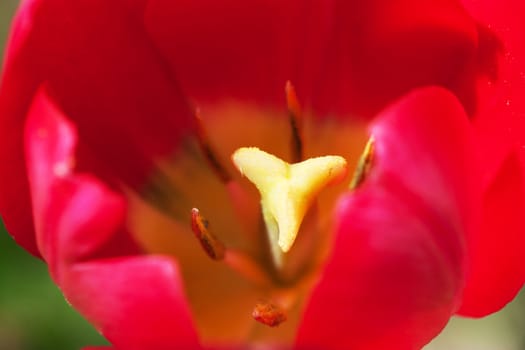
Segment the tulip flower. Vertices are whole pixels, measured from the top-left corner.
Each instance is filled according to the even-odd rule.
[[[0,88],[0,212],[8,230],[18,243],[48,264],[51,277],[71,304],[118,349],[282,348],[315,349],[419,349],[440,333],[453,314],[479,317],[495,312],[513,299],[525,281],[525,242],[523,166],[524,56],[523,4],[517,1],[370,1],[26,0],[21,3],[12,28]]]

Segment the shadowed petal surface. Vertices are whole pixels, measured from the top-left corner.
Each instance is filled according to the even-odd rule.
[[[27,158],[32,161],[27,165],[33,195],[39,247],[50,268],[52,276],[70,302],[83,314],[117,347],[128,349],[171,349],[175,347],[198,348],[198,342],[190,315],[177,265],[172,259],[158,256],[117,257],[132,243],[123,226],[125,219],[125,200],[91,175],[73,173],[74,148],[77,141],[76,132],[49,100],[44,90],[40,89],[27,121],[26,134],[26,144]],[[112,259],[101,258],[114,237],[119,237],[120,251],[112,251]],[[127,254],[135,254],[135,250],[129,249]]]
[[[525,43],[525,25],[523,21],[525,5],[522,1],[506,0],[499,2],[463,0],[465,7],[480,23],[479,66],[485,70],[486,75],[479,78],[478,85],[478,104],[477,113],[473,121],[480,152],[483,156],[483,173],[484,197],[483,220],[480,233],[470,238],[471,265],[466,283],[465,295],[459,313],[469,316],[483,316],[497,311],[513,299],[525,282],[525,269],[523,263],[523,257],[525,250],[525,228],[523,195],[524,191],[525,139]]]
[[[287,80],[292,80],[306,106],[313,109],[318,116],[348,117],[353,115],[370,117],[386,104],[416,86],[427,84],[440,84],[456,90],[465,83],[461,74],[475,52],[477,34],[475,24],[457,1],[376,0],[370,1],[327,0],[255,1],[247,2],[235,0],[217,2],[208,0],[151,0],[147,5],[145,17],[147,30],[179,79],[184,90],[201,104],[223,98],[247,100],[278,107],[283,101],[282,89]]]
[[[99,1],[27,0],[22,3],[15,20],[6,59],[0,90],[0,130],[3,146],[0,150],[0,164],[4,167],[0,173],[0,208],[8,230],[27,249],[38,256],[32,225],[26,170],[23,154],[23,126],[30,105],[39,87],[44,84],[55,102],[76,125],[82,142],[78,150],[77,167],[90,172],[95,171],[106,180],[116,177],[132,186],[140,186],[151,173],[153,166],[153,158],[168,155],[175,151],[181,139],[192,130],[191,113],[186,100],[181,94],[176,82],[165,68],[161,57],[157,54],[144,30],[142,21],[144,4],[139,1]]]

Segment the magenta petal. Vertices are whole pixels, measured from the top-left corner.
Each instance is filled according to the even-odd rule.
[[[56,264],[60,261],[76,261],[85,259],[94,254],[114,235],[124,218],[125,212],[125,203],[121,197],[105,188],[96,180],[86,175],[76,177],[72,174],[75,161],[74,150],[77,140],[76,131],[49,99],[43,88],[38,91],[29,113],[25,130],[27,167],[33,203],[33,208],[39,248],[54,274],[58,271]],[[126,246],[126,237],[122,236],[121,245]],[[96,226],[85,225],[89,222],[96,223]]]
[[[113,193],[96,180],[89,176],[80,176],[76,175],[62,180],[57,180],[48,193],[51,198],[43,212],[38,213],[45,223],[37,233],[44,244],[43,248],[44,256],[50,267],[55,273],[60,272],[60,265],[66,263],[73,263],[93,258],[99,255],[99,251],[103,249],[104,244],[120,231],[125,218],[125,203],[122,197]],[[57,283],[60,283],[60,275],[54,275],[58,279]],[[121,244],[126,244],[124,236]]]
[[[525,210],[525,195],[524,172],[516,153],[512,153],[507,159],[486,192],[484,200],[483,219],[479,234],[473,237],[470,242],[470,267],[467,279],[461,307],[459,313],[470,316],[484,316],[499,310],[514,298],[525,282],[525,265],[523,260],[525,255],[525,221],[523,217]]]
[[[164,69],[141,26],[144,6],[140,1],[94,1],[29,0],[22,1],[14,22],[0,86],[0,167],[0,210],[7,228],[17,241],[35,255],[39,255],[35,240],[23,150],[23,127],[28,110],[38,88],[45,82],[57,102],[80,127],[80,133],[92,153],[92,159],[105,165],[104,172],[119,176],[129,183],[141,183],[151,170],[151,154],[166,154],[174,149],[183,134],[187,132],[190,123],[186,101]],[[82,159],[77,159],[77,165],[92,170]],[[117,134],[120,142],[113,142]],[[157,122],[151,123],[153,117]]]
[[[377,139],[376,152],[378,160],[376,181],[387,187],[390,180],[398,181],[411,192],[415,193],[430,207],[434,207],[445,215],[456,225],[460,225],[470,232],[477,228],[474,218],[479,209],[481,185],[478,172],[479,166],[470,123],[461,104],[449,91],[439,88],[426,88],[415,91],[381,114],[372,126],[372,135]]]
[[[456,98],[448,91],[438,88],[427,88],[416,91],[382,113],[372,127],[376,148],[375,162],[366,182],[358,191],[343,196],[337,211],[336,239],[332,255],[306,309],[297,340],[299,347],[313,345],[328,349],[419,349],[440,332],[456,309],[463,284],[465,256],[464,241],[469,230],[474,227],[474,213],[476,202],[473,189],[468,184],[473,169],[470,165],[473,154],[468,119]]]
[[[49,247],[46,251],[50,267],[54,273],[54,278],[68,300],[102,332],[115,346],[125,349],[169,349],[175,347],[196,348],[198,344],[189,309],[183,292],[182,281],[175,263],[168,258],[152,257],[117,258],[111,259],[87,260],[90,253],[100,247],[102,241],[106,240],[120,229],[124,218],[122,199],[112,193],[92,179],[80,176],[73,176],[67,179],[58,179],[49,194],[54,198],[49,202],[43,233],[45,242],[49,242]]]
[[[45,221],[44,212],[50,198],[49,192],[56,176],[65,176],[69,174],[73,165],[72,153],[76,140],[76,134],[72,127],[49,100],[44,88],[40,88],[37,93],[29,111],[25,129],[25,151],[28,169],[28,177],[31,187],[31,196],[34,216],[30,215],[34,219],[37,232],[42,230],[42,226]],[[46,248],[39,235],[39,251],[46,257]]]
[[[137,257],[95,261],[71,265],[64,274],[61,287],[69,301],[93,323],[97,326],[104,335],[119,349],[136,350],[200,349],[183,291],[180,273],[175,263],[170,258],[156,257]]]
[[[298,335],[298,346],[314,345],[324,349],[418,349],[430,340],[444,327],[454,310],[458,280],[433,238],[440,230],[449,229],[437,218],[415,216],[411,208],[406,206],[403,198],[398,198],[380,189],[373,188],[344,198],[339,207],[340,220],[338,234],[333,255],[325,270],[322,280],[312,295]]]
[[[60,112],[53,106],[44,90],[39,91],[27,120],[26,135],[26,148],[30,181],[40,249],[49,266],[54,279],[70,302],[94,324],[116,347],[126,349],[170,349],[175,347],[194,348],[199,346],[184,294],[180,275],[175,262],[168,258],[156,257],[126,257],[107,259],[93,259],[109,240],[118,235],[122,235],[122,244],[127,245],[124,234],[125,208],[124,199],[92,176],[73,174],[76,133]]]

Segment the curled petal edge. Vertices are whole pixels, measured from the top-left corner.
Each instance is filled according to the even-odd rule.
[[[123,198],[89,175],[75,174],[72,161],[64,170],[62,161],[74,157],[74,149],[78,140],[73,127],[53,104],[42,88],[37,95],[27,121],[26,138],[28,169],[34,201],[35,216],[40,223],[37,227],[37,237],[44,256],[50,267],[51,274],[69,302],[83,314],[118,348],[135,349],[170,349],[177,346],[188,348],[200,348],[184,293],[182,279],[176,262],[170,258],[159,256],[132,256],[107,259],[92,259],[93,252],[103,247],[103,243],[124,229],[125,205]]]
[[[451,93],[441,88],[430,87],[416,90],[380,114],[371,129],[375,142],[375,159],[368,177],[359,189],[342,197],[336,213],[336,239],[332,255],[307,305],[297,340],[299,347],[313,344],[334,349],[344,346],[355,349],[370,349],[391,348],[396,343],[396,349],[418,349],[437,335],[457,309],[464,281],[466,249],[465,244],[468,231],[476,227],[475,220],[476,204],[475,187],[468,186],[470,173],[474,171],[475,167],[465,169],[474,154],[468,119],[461,105]],[[330,327],[322,327],[327,314],[333,321]]]

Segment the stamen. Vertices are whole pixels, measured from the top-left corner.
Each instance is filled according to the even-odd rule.
[[[252,313],[252,317],[257,321],[270,327],[275,327],[286,321],[287,317],[285,311],[280,307],[274,304],[267,301],[262,301],[257,303]]]
[[[191,212],[192,228],[193,231],[207,255],[214,260],[220,260],[224,259],[225,253],[225,247],[223,243],[214,235],[210,232],[208,221],[202,216],[197,208],[193,208]]]
[[[210,231],[208,221],[202,216],[197,208],[192,208],[192,229],[204,250],[210,258],[216,261],[222,261],[233,270],[254,283],[260,286],[266,286],[271,285],[272,281],[265,271],[249,256],[241,252],[226,248],[224,244]]]
[[[291,144],[292,148],[292,162],[298,162],[302,161],[304,156],[303,153],[302,130],[302,111],[294,88],[290,81],[287,81],[286,84],[285,89],[287,105],[292,135],[292,140]]]
[[[374,139],[372,135],[368,141],[360,158],[350,185],[350,189],[354,190],[362,184],[370,171],[373,162],[374,156]]]
[[[227,171],[221,164],[218,159],[209,142],[209,138],[205,130],[199,109],[196,109],[195,113],[195,117],[197,128],[197,135],[200,148],[204,155],[210,166],[218,177],[223,183],[227,183],[231,180],[231,176]]]

